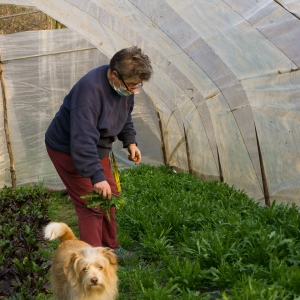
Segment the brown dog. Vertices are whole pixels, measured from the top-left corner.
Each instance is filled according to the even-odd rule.
[[[116,274],[118,267],[116,256],[111,249],[102,247],[93,247],[86,243],[77,239],[70,227],[64,223],[52,222],[45,227],[44,233],[45,239],[53,240],[60,237],[60,243],[53,256],[51,271],[51,283],[52,289],[55,299],[62,300],[111,300],[116,299],[118,292],[117,286],[118,278]]]

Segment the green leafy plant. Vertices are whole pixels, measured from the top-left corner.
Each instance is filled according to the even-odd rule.
[[[0,193],[0,261],[0,298],[7,297],[6,299],[21,299],[28,300],[35,299],[38,294],[42,292],[47,293],[45,286],[47,279],[46,275],[50,267],[50,262],[44,255],[42,228],[50,221],[47,215],[49,204],[50,192],[40,185],[35,186],[25,186],[15,189],[4,187]]]
[[[164,166],[154,167],[140,164],[140,166],[120,171],[120,178],[124,191],[122,195],[128,199],[122,212],[117,216],[118,230],[121,242],[124,231],[127,244],[129,236],[133,246],[139,251],[140,263],[139,275],[133,276],[139,266],[133,267],[132,275],[121,278],[120,285],[126,284],[126,288],[121,289],[120,299],[156,299],[160,299],[160,292],[165,298],[178,299],[245,299],[300,299],[299,283],[300,247],[300,217],[299,208],[295,205],[278,204],[274,201],[270,207],[264,207],[255,202],[244,193],[225,183],[201,181],[189,174],[173,172],[171,168]],[[168,284],[177,288],[170,290],[166,289]],[[133,297],[129,290],[135,291]]]

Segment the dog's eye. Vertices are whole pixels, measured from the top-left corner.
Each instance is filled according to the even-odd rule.
[[[98,269],[101,270],[104,268],[101,266],[99,266]]]
[[[82,270],[83,272],[87,272],[89,270],[87,268],[83,268]]]

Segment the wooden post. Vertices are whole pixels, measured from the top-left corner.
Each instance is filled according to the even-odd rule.
[[[158,119],[160,132],[161,138],[161,148],[163,157],[163,161],[165,165],[168,165],[167,160],[166,150],[165,148],[164,137],[162,124],[159,112],[158,111],[157,109],[156,111]]]
[[[189,146],[188,139],[185,126],[184,127],[184,132],[185,140],[186,148],[187,160],[188,164],[189,174],[193,174],[192,163],[190,151]]]
[[[4,73],[1,52],[0,55],[0,77],[2,93],[3,102],[4,122],[4,128],[6,137],[7,147],[9,155],[10,163],[10,170],[11,174],[12,186],[14,188],[16,188],[16,176],[15,172],[14,159],[12,149],[12,145],[10,137],[10,134],[8,126],[8,122],[7,105],[6,91],[4,79]]]
[[[260,165],[261,169],[262,181],[264,194],[265,200],[265,204],[270,207],[271,203],[268,186],[265,170],[262,156],[261,151],[260,145],[256,128],[255,126],[256,137],[258,150]]]

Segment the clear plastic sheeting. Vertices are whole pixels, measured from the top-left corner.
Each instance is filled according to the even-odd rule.
[[[299,203],[300,187],[300,156],[300,121],[300,77],[298,72],[284,74],[251,79],[247,80],[242,83],[252,108],[256,127],[260,143],[269,192],[272,195],[276,195],[276,199],[280,202]]]
[[[299,0],[277,0],[277,2],[284,6],[287,10],[294,14],[299,18],[300,18],[300,4]]]
[[[15,163],[17,181],[18,185],[29,183],[44,182],[48,186],[54,188],[64,188],[47,155],[44,142],[44,134],[52,119],[62,103],[64,97],[77,80],[90,70],[100,65],[108,63],[109,59],[92,45],[74,31],[70,29],[62,30],[25,32],[9,35],[0,35],[0,41],[8,102],[8,119],[10,135]],[[133,118],[138,133],[137,138],[139,145],[143,150],[143,162],[155,165],[163,163],[161,154],[159,129],[155,110],[151,101],[144,92],[136,96],[136,103]],[[9,167],[9,156],[8,156],[3,122],[0,122],[0,179],[1,185],[11,185]],[[122,147],[122,142],[114,144],[114,152],[120,168],[135,166],[127,158],[127,152]],[[3,117],[3,105],[0,111]]]
[[[269,203],[276,199],[280,202],[300,202],[299,186],[300,174],[300,138],[299,117],[300,103],[299,99],[300,89],[300,26],[298,1],[288,0],[209,0],[205,1],[195,0],[184,1],[162,0],[143,1],[139,0],[116,0],[112,1],[98,0],[89,1],[73,0],[64,1],[44,0],[28,0],[31,4],[78,33],[108,57],[122,48],[134,45],[140,46],[151,59],[153,63],[154,75],[152,80],[144,86],[145,94],[151,99],[158,114],[161,127],[160,135],[154,134],[159,142],[162,137],[163,149],[166,163],[179,170],[196,174],[200,178],[206,180],[223,180],[229,184],[243,190],[257,201]],[[139,118],[143,119],[143,114],[138,114]],[[149,128],[153,128],[154,124],[149,124]]]

